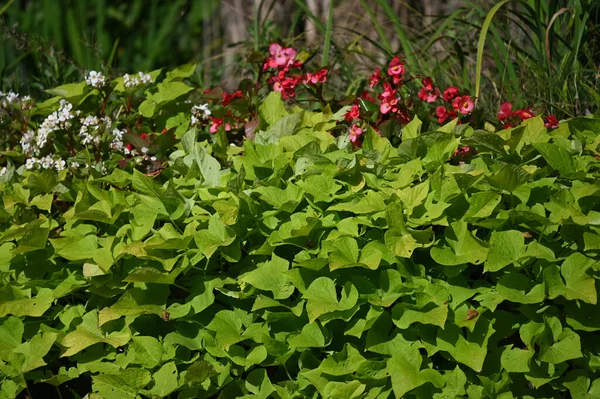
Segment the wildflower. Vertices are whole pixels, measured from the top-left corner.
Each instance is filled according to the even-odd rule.
[[[378,84],[381,78],[381,72],[379,68],[375,68],[375,72],[369,77],[369,87],[372,88]]]
[[[218,118],[210,116],[211,121],[211,125],[209,129],[209,132],[213,134],[217,132],[220,127],[224,125],[225,131],[230,131],[232,126],[228,123],[224,123],[224,118]]]
[[[387,71],[389,76],[399,76],[403,75],[405,71],[404,64],[400,61],[399,57],[395,56],[390,62],[388,65],[388,69]]]
[[[383,115],[389,112],[397,112],[397,107],[396,107],[398,100],[396,96],[396,89],[393,89],[388,83],[384,83],[384,92],[377,97],[382,101],[380,104],[380,111]]]
[[[66,163],[64,160],[60,159],[57,161],[56,161],[54,165],[57,171],[61,171],[65,169],[66,165]]]
[[[360,117],[360,108],[358,104],[354,104],[351,108],[351,110],[346,113],[345,116],[345,120],[347,121],[351,121]]]
[[[429,91],[424,88],[420,89],[420,90],[418,94],[418,98],[423,101],[430,103],[432,103],[436,101],[439,95],[439,91],[438,89],[434,89]]]
[[[276,43],[270,44],[269,52],[271,56],[265,63],[263,69],[271,68],[288,67],[295,65],[294,61],[298,52],[292,48],[285,48],[280,45]]]
[[[146,139],[148,136],[148,134],[146,133],[141,133],[140,136],[141,139]]]
[[[146,147],[143,147],[142,146],[141,151],[145,156],[148,152],[150,150]]]
[[[453,109],[448,110],[443,106],[438,106],[436,109],[436,114],[438,118],[438,123],[442,124],[443,123],[448,119],[454,119],[457,115],[455,110]]]
[[[443,100],[447,102],[451,102],[455,97],[459,95],[459,91],[456,87],[452,86],[451,86],[447,88],[446,88],[443,93]]]
[[[273,86],[273,90],[280,92],[283,99],[291,98],[295,97],[295,87],[299,84],[302,79],[302,76],[286,76],[286,71],[281,69],[276,76],[271,77],[269,81]]]
[[[549,114],[548,116],[544,118],[545,124],[544,124],[546,128],[551,128],[553,129],[558,127],[559,126],[559,122],[557,118],[552,114]]]
[[[191,122],[194,126],[196,124],[201,120],[208,120],[211,114],[211,112],[208,108],[208,104],[200,104],[202,105],[197,105],[192,107],[191,112],[192,113]],[[166,129],[162,131],[164,133]]]
[[[34,168],[38,162],[37,158],[33,157],[27,159],[25,166],[26,169],[30,170]]]
[[[523,108],[525,109],[521,109],[514,112],[514,114],[520,117],[523,121],[527,119],[533,118],[534,116],[533,112],[531,108]]]
[[[91,70],[87,76],[86,76],[85,80],[88,85],[98,88],[100,88],[104,86],[106,81],[104,76],[103,76],[101,72],[92,71]]]
[[[74,169],[76,169],[80,167],[80,164],[78,162],[74,161],[73,160],[70,164],[70,167]]]
[[[471,112],[474,108],[474,103],[469,95],[465,95],[463,96],[459,96],[455,98],[452,104],[453,108],[455,109],[462,114],[465,115]]]
[[[2,167],[2,169],[0,171],[0,177],[5,175],[7,173],[7,169],[6,167]]]
[[[222,98],[222,105],[225,107],[229,105],[231,101],[237,98],[242,98],[243,96],[242,92],[238,89],[237,91],[231,94],[223,93]]]
[[[500,105],[500,110],[497,117],[499,121],[503,121],[513,116],[512,109],[512,104],[509,102],[504,102],[504,103]]]
[[[308,84],[314,84],[321,83],[326,81],[328,71],[326,68],[322,68],[322,69],[313,74],[313,73],[308,72],[305,76],[303,83]]]
[[[363,134],[363,130],[358,126],[359,125],[353,124],[349,132],[349,140],[353,143],[355,143],[359,137]]]

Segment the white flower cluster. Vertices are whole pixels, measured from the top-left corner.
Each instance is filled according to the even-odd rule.
[[[7,93],[0,91],[0,104],[3,108],[7,108],[13,104],[20,104],[22,110],[28,109],[33,107],[34,103],[30,96],[24,96],[20,98],[20,94],[10,91]]]
[[[98,117],[89,115],[82,119],[80,119],[81,127],[79,132],[79,136],[83,137],[82,143],[83,145],[94,144],[98,145],[101,141],[101,136],[102,132],[110,130],[112,123],[111,119],[108,117],[98,118]]]
[[[4,176],[7,172],[7,168],[6,167],[2,167],[2,169],[0,171],[0,177]]]
[[[192,115],[191,120],[192,125],[196,125],[200,120],[207,120],[211,116],[211,112],[208,108],[208,104],[203,104],[199,105],[196,105],[192,107],[191,111]]]
[[[98,88],[102,88],[105,85],[106,81],[105,77],[103,76],[101,72],[94,71],[90,71],[88,75],[86,76],[85,80],[88,85]]]
[[[74,118],[73,106],[65,100],[61,98],[59,109],[48,116],[43,122],[35,134],[31,131],[26,132],[21,139],[20,143],[23,149],[27,153],[33,152],[38,155],[41,149],[47,144],[49,134],[54,131],[68,129],[71,125],[70,120]]]
[[[126,74],[123,76],[124,80],[124,84],[126,88],[133,88],[138,86],[142,84],[152,83],[153,82],[152,78],[150,74],[145,74],[142,72],[138,72],[137,77],[136,75],[132,75]]]
[[[117,151],[122,151],[124,148],[123,141],[123,137],[126,132],[125,130],[120,130],[116,128],[112,130],[113,139],[111,143],[111,148]],[[124,150],[127,150],[126,146]]]
[[[48,155],[39,159],[35,157],[28,158],[24,167],[29,170],[36,168],[37,169],[55,169],[58,171],[64,170],[66,167],[66,162],[62,159],[54,159],[52,155]]]

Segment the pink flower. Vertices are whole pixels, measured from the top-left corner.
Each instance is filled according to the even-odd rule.
[[[282,98],[286,99],[295,97],[295,87],[299,84],[302,79],[302,76],[286,76],[287,70],[284,69],[279,71],[277,75],[270,78],[269,81],[273,86],[273,90],[280,92],[282,94]]]
[[[346,113],[345,116],[345,120],[347,121],[351,121],[360,117],[360,109],[358,105],[359,104],[354,104],[351,108],[351,110]]]
[[[395,112],[398,110],[396,106],[398,102],[398,98],[396,96],[396,89],[392,88],[390,84],[384,82],[384,92],[377,97],[381,100],[380,107],[380,111],[383,115],[391,111]]]
[[[465,96],[460,96],[455,98],[452,104],[453,108],[455,109],[462,114],[465,115],[471,112],[474,108],[474,103],[469,95],[463,95]]]
[[[307,72],[303,81],[306,84],[315,84],[325,82],[327,77],[328,71],[326,68],[324,68],[318,71],[319,72],[313,73]]]
[[[459,91],[456,87],[452,86],[446,88],[443,93],[443,97],[444,101],[449,102],[451,102],[455,97],[459,95]]]
[[[439,95],[439,91],[438,89],[434,89],[429,91],[424,88],[423,88],[419,91],[418,96],[418,98],[429,103],[432,103],[436,101]]]
[[[285,67],[296,66],[295,59],[297,52],[294,48],[285,48],[280,45],[276,43],[270,44],[269,52],[271,57],[266,60],[263,66],[263,70],[267,70],[269,68],[276,68]]]
[[[353,143],[355,143],[360,136],[362,135],[363,131],[358,125],[354,124],[353,124],[350,130],[349,135],[349,140]]]
[[[388,75],[392,76],[399,75],[403,75],[405,71],[404,65],[396,55],[390,62],[388,65]]]
[[[212,134],[216,133],[220,127],[224,125],[225,129],[225,131],[230,131],[232,126],[228,123],[224,123],[224,118],[218,118],[210,116],[211,121],[211,125],[208,131]]]
[[[503,121],[513,116],[512,109],[512,104],[509,102],[504,102],[504,103],[500,105],[500,110],[497,117],[499,121]]]
[[[372,88],[378,84],[381,78],[381,73],[380,69],[376,67],[375,70],[375,71],[369,78],[370,84],[369,82],[369,87]]]
[[[550,114],[545,118],[544,117],[545,123],[545,127],[547,128],[551,128],[553,129],[558,127],[559,126],[559,122],[557,118],[554,115]]]

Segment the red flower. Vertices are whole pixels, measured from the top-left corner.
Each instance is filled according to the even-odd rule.
[[[141,133],[140,136],[141,139],[146,139],[148,136],[149,135],[145,133]]]
[[[280,70],[276,76],[271,77],[269,81],[273,86],[273,90],[280,92],[282,94],[282,98],[286,99],[295,97],[295,87],[299,84],[302,79],[302,76],[294,76],[288,77],[285,75],[287,71],[285,70]]]
[[[360,96],[361,99],[373,102],[375,102],[375,99],[371,96],[369,92],[365,90],[365,91],[362,92]]]
[[[376,67],[375,70],[375,71],[369,78],[370,84],[369,82],[369,87],[372,88],[378,84],[381,78],[381,73],[380,69]]]
[[[131,143],[128,143],[126,146],[126,147],[129,151],[133,150],[134,147],[133,146]]]
[[[347,121],[351,121],[360,117],[360,108],[358,104],[356,104],[352,106],[350,111],[348,111],[345,115],[345,120]]]
[[[446,88],[443,93],[443,97],[444,101],[449,102],[451,102],[455,97],[459,95],[459,91],[456,87],[452,86]]]
[[[533,118],[534,116],[533,112],[531,108],[523,108],[525,109],[518,110],[514,112],[514,114],[519,116],[523,121],[527,119]]]
[[[557,118],[554,115],[550,114],[545,118],[544,119],[546,128],[551,128],[553,129],[558,127],[559,126],[559,122]]]
[[[465,96],[460,96],[455,98],[452,104],[453,108],[455,109],[462,114],[465,115],[471,112],[474,108],[474,103],[469,95],[463,95]]]
[[[211,125],[209,131],[213,134],[217,132],[220,127],[224,125],[225,129],[225,131],[230,131],[232,126],[228,123],[224,123],[224,118],[218,118],[210,116],[211,121]]]
[[[438,106],[436,109],[436,114],[438,118],[438,123],[442,124],[443,123],[448,119],[454,119],[457,115],[455,110],[453,109],[448,110],[443,106]]]
[[[396,55],[390,62],[388,65],[388,75],[393,76],[403,75],[405,71],[404,65]]]
[[[422,88],[419,92],[418,94],[418,98],[429,103],[432,103],[436,101],[439,95],[439,91],[438,89],[428,90],[424,88]]]
[[[228,106],[231,101],[237,98],[242,98],[243,96],[242,92],[239,90],[237,90],[237,91],[231,94],[223,93],[222,96],[222,105],[224,106]]]
[[[433,89],[433,82],[431,77],[425,77],[422,81],[423,86],[426,91],[432,91]]]
[[[307,72],[303,81],[303,83],[308,84],[315,84],[325,82],[327,77],[328,71],[325,67],[317,72],[313,74],[314,73]]]
[[[500,105],[500,110],[498,114],[498,119],[499,121],[503,121],[513,116],[512,109],[512,104],[509,102],[504,102],[504,103]]]

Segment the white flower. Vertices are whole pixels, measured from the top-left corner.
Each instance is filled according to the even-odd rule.
[[[36,158],[28,158],[25,165],[26,169],[30,170],[30,169],[34,168],[38,161]]]
[[[90,71],[88,75],[85,79],[87,84],[94,87],[99,88],[103,87],[106,81],[105,82],[105,77],[103,76],[101,72],[91,71]]]
[[[61,159],[55,162],[55,167],[57,171],[61,171],[65,169],[66,165],[66,162],[63,160]]]
[[[154,156],[153,156],[149,159],[152,161],[156,161],[158,159]]]
[[[208,120],[208,119],[211,115],[212,114],[208,107],[208,104],[203,104],[199,105],[196,105],[192,107],[191,111],[192,115],[191,120],[192,125],[198,124],[197,123],[201,120]]]
[[[138,72],[138,74],[142,83],[145,84],[150,83],[152,82],[152,78],[150,74],[145,74],[142,72]]]
[[[73,160],[70,164],[70,167],[74,169],[75,169],[79,168],[80,164],[78,162],[74,161]]]
[[[0,171],[0,176],[4,176],[7,172],[7,168],[5,167],[3,167]]]
[[[141,151],[144,155],[148,153],[147,152],[150,150],[146,147],[142,147],[141,150]]]

